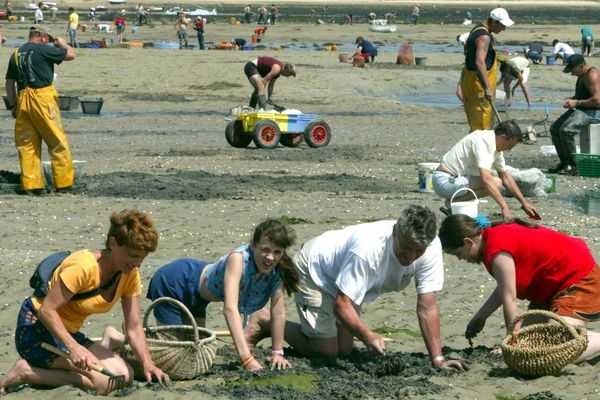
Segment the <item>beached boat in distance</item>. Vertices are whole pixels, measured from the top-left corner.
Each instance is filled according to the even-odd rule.
[[[369,31],[375,32],[388,33],[392,33],[396,31],[398,26],[394,25],[389,25],[385,24],[387,25],[370,25],[369,27]]]
[[[123,4],[127,3],[127,0],[108,0],[109,3],[112,4],[116,5],[117,4]]]
[[[210,11],[206,9],[202,8],[198,8],[194,10],[190,11],[180,7],[172,7],[164,12],[165,15],[169,15],[176,16],[179,12],[184,11],[186,12],[188,16],[216,16],[217,14],[216,8]]]
[[[42,2],[44,3],[43,8],[44,11],[49,10],[52,8],[56,8],[56,3],[54,2]],[[31,10],[37,10],[38,8],[38,3],[29,3],[26,7],[26,9]]]

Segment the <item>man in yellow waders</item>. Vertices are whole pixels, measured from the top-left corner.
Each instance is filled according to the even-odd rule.
[[[75,54],[64,38],[53,38],[44,28],[36,27],[30,30],[28,42],[17,49],[11,54],[6,75],[6,92],[9,106],[15,119],[15,142],[19,156],[21,171],[21,188],[27,194],[39,194],[45,189],[45,182],[42,174],[41,155],[41,139],[47,144],[52,166],[54,186],[57,191],[67,191],[74,185],[74,174],[73,163],[58,104],[58,95],[53,84],[54,72],[54,64],[75,59]],[[48,42],[54,42],[55,46],[48,46]]]
[[[487,19],[472,29],[465,45],[465,63],[461,75],[461,89],[464,107],[470,127],[470,132],[477,130],[490,129],[492,125],[493,114],[492,103],[495,99],[496,85],[496,72],[497,66],[495,45],[492,33],[498,34],[515,23],[509,17],[508,12],[502,8],[495,8]]]

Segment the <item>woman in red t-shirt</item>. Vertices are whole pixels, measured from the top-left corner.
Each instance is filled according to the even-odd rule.
[[[457,213],[445,219],[440,229],[439,235],[444,252],[470,262],[482,263],[497,282],[497,287],[467,325],[465,335],[468,340],[475,337],[483,328],[488,317],[502,305],[506,327],[510,325],[518,314],[517,299],[530,301],[529,308],[550,310],[558,314],[571,324],[584,326],[589,322],[600,320],[600,268],[583,240],[531,223],[517,219],[506,222],[491,223],[485,218],[473,218]],[[589,346],[576,362],[600,355],[600,334],[588,331]]]

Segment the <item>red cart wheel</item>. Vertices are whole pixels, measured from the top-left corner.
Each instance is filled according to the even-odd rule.
[[[229,145],[233,147],[240,148],[244,148],[248,146],[252,140],[252,135],[244,133],[242,121],[234,120],[230,121],[226,127],[225,133],[225,137]]]
[[[263,119],[256,124],[253,131],[253,140],[256,146],[260,148],[269,149],[277,147],[280,141],[281,133],[278,125],[274,121],[267,119]]]
[[[282,134],[281,137],[281,143],[283,146],[290,147],[294,148],[299,146],[301,143],[303,139],[303,134],[299,134],[293,133],[295,134]]]
[[[304,137],[306,142],[310,147],[314,148],[323,147],[328,145],[331,139],[331,131],[329,125],[325,121],[316,119],[307,124],[304,131]]]

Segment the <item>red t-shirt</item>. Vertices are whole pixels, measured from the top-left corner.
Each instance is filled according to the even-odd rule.
[[[560,291],[572,285],[588,275],[596,264],[595,259],[584,241],[544,227],[530,228],[515,223],[513,224],[504,224],[484,229],[482,235],[484,246],[482,260],[489,273],[493,275],[491,267],[494,257],[501,252],[506,252],[512,255],[515,263],[517,298],[526,299],[543,306],[548,305],[549,301]]]
[[[281,74],[281,70],[283,70],[283,63],[278,60],[272,57],[258,57],[257,65],[257,69],[261,77],[265,77],[271,70],[274,65],[279,65],[280,69],[280,73],[279,73],[272,78],[273,79],[277,78]]]

